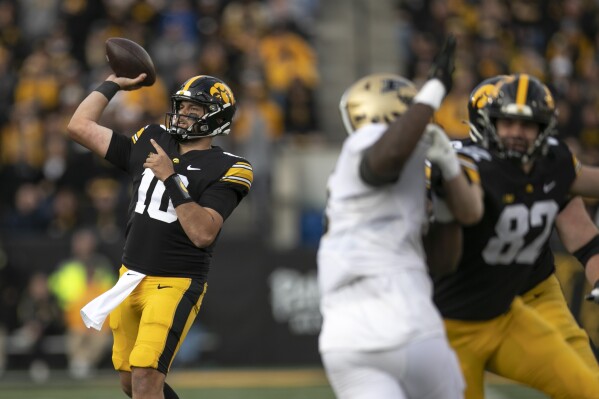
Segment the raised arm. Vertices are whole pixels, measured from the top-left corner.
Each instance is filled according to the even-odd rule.
[[[451,90],[454,65],[455,39],[451,35],[435,59],[429,75],[429,79],[414,98],[414,102],[404,114],[390,123],[387,129],[380,139],[376,142],[365,152],[361,167],[362,177],[369,183],[379,184],[394,181],[398,178],[405,162],[409,158],[421,137],[435,110],[438,109],[447,92]]]
[[[133,79],[118,77],[112,74],[99,86],[86,97],[75,111],[67,127],[68,134],[71,139],[82,145],[101,157],[105,158],[112,135],[112,130],[104,126],[97,124],[101,116],[112,97],[120,90],[134,90],[140,88],[139,83],[145,79],[145,74],[141,74],[137,78]]]

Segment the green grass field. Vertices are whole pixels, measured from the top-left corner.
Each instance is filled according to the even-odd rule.
[[[176,390],[181,399],[335,399],[322,370],[318,369],[242,369],[235,370],[216,370],[172,371],[167,380]],[[26,372],[8,372],[0,380],[0,399],[127,399],[118,386],[118,375],[111,371],[104,371],[95,377],[84,381],[70,379],[64,371],[52,371],[48,380],[43,383],[34,383]],[[545,399],[546,397],[536,391],[516,385],[500,378],[488,376],[486,399]]]

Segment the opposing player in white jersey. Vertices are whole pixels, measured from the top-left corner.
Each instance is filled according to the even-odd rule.
[[[418,93],[410,81],[392,74],[370,75],[353,84],[343,95],[340,106],[343,119],[349,133],[328,183],[329,197],[326,211],[327,229],[318,249],[318,275],[323,321],[319,347],[327,375],[337,397],[344,399],[396,398],[425,399],[462,399],[464,386],[457,360],[447,341],[442,321],[432,301],[432,284],[428,272],[422,238],[428,222],[425,185],[425,156],[438,165],[443,175],[446,205],[458,222],[468,224],[477,222],[482,214],[482,198],[460,172],[457,159],[444,132],[428,123],[451,87],[455,41],[451,36],[435,59],[428,80]]]

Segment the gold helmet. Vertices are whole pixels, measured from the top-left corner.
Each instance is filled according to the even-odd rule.
[[[417,92],[415,85],[410,81],[400,76],[393,74],[373,74],[362,78],[347,89],[340,100],[340,109],[343,122],[348,134],[351,134],[363,125],[371,123],[390,123],[401,115],[407,110]]]

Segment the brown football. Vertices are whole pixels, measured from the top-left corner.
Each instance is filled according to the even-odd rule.
[[[106,40],[105,44],[106,50],[106,57],[109,64],[116,76],[121,77],[136,78],[140,73],[145,73],[148,75],[141,84],[143,86],[149,86],[153,85],[156,79],[155,67],[151,58],[145,49],[137,43],[129,39],[118,37],[113,37]]]

